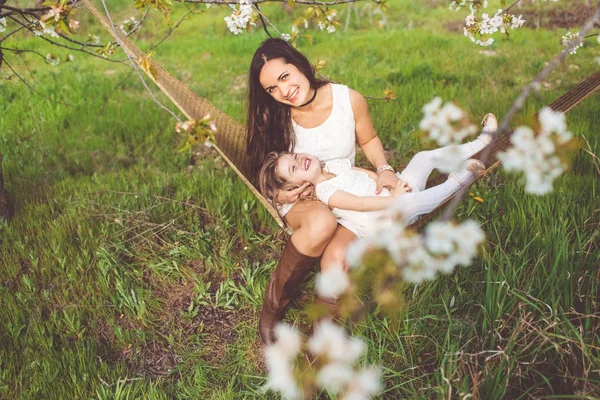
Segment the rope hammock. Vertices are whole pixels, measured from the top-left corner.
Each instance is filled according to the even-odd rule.
[[[246,131],[243,125],[229,116],[195,93],[169,73],[156,62],[146,58],[146,54],[142,51],[117,29],[112,26],[104,15],[92,5],[91,0],[82,0],[89,10],[107,30],[111,35],[115,37],[123,50],[135,61],[143,59],[152,67],[143,69],[146,73],[183,114],[190,120],[200,120],[209,113],[217,128],[215,135],[216,142],[213,147],[241,179],[279,224],[283,228],[287,230],[275,208],[266,199],[252,184],[250,180],[250,161],[246,151]],[[600,86],[600,72],[597,72],[585,81],[570,90],[550,105],[553,110],[566,113],[595,92]],[[510,145],[510,132],[497,139],[491,144],[492,148],[488,154],[485,171],[479,178],[486,175],[501,163],[496,157],[497,152],[506,150]],[[410,226],[414,229],[419,229],[433,218],[437,211],[443,207],[450,199],[448,199],[429,214],[424,215]],[[442,183],[445,177],[441,176],[429,181],[429,186]],[[477,159],[485,149],[475,155]]]

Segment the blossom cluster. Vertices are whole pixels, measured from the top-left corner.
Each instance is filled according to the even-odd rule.
[[[198,143],[202,143],[207,147],[212,147],[212,143],[216,142],[215,133],[217,130],[216,124],[211,119],[210,113],[208,114],[200,120],[189,120],[182,122],[178,122],[175,127],[175,131],[179,134],[184,133],[186,134],[186,139],[179,151],[181,152],[190,149],[194,145]]]
[[[295,41],[298,38],[307,30],[312,26],[316,27],[321,31],[326,31],[329,33],[335,33],[339,24],[337,11],[330,9],[324,9],[317,7],[308,7],[303,13],[301,17],[293,21],[289,35],[287,40]]]
[[[463,29],[464,35],[470,39],[474,43],[483,46],[490,46],[495,40],[489,36],[499,31],[503,34],[508,34],[508,30],[510,29],[514,30],[522,26],[525,22],[520,14],[518,17],[507,13],[504,13],[502,9],[499,9],[496,14],[490,17],[487,13],[483,13],[480,19],[473,12],[465,18],[465,26]]]
[[[562,36],[561,41],[562,45],[566,48],[569,48],[572,44],[576,44],[568,51],[570,55],[576,54],[579,48],[583,47],[583,42],[579,37],[579,33],[577,32],[573,33],[569,31],[564,35]],[[576,40],[580,41],[577,44],[573,43]]]
[[[477,253],[477,249],[486,236],[476,222],[471,220],[467,220],[461,224],[455,224],[451,222],[433,222],[428,225],[423,235],[417,234],[397,224],[383,232],[375,238],[362,238],[352,244],[347,254],[346,262],[351,268],[355,268],[363,264],[366,254],[374,250],[384,250],[401,270],[401,275],[404,281],[416,283],[433,278],[437,272],[449,273],[458,265],[466,266],[470,264]],[[402,203],[398,201],[394,207],[396,212],[402,213]]]
[[[0,18],[0,33],[5,31],[7,26],[6,18],[5,17],[1,17],[3,18]]]
[[[462,8],[466,7],[467,3],[469,4],[469,9],[473,12],[477,11],[477,9],[482,8],[487,8],[487,0],[452,0],[449,5],[450,10],[456,11],[460,11]]]
[[[228,28],[232,33],[236,35],[241,33],[245,30],[247,26],[251,21],[253,17],[253,8],[251,0],[239,0],[239,8],[236,9],[236,7],[231,5],[230,6],[233,11],[231,15],[224,18]]]
[[[50,65],[55,66],[59,64],[60,62],[60,58],[54,54],[48,53],[45,58],[45,61]]]
[[[49,36],[53,38],[58,38],[59,36],[57,32],[56,31],[55,26],[49,26],[44,23],[45,22],[39,21],[39,25],[40,29],[33,29],[33,33],[37,36],[41,36],[45,35]]]
[[[346,335],[344,328],[329,321],[322,321],[316,325],[314,333],[308,340],[305,347],[316,360],[310,368],[314,368],[315,378],[314,383],[318,389],[327,389],[331,394],[341,395],[340,399],[353,400],[367,400],[381,391],[380,374],[379,369],[374,367],[362,367],[356,370],[353,365],[363,354],[366,346],[361,340]],[[278,342],[265,348],[265,358],[268,370],[268,378],[267,389],[278,392],[286,399],[300,399],[305,397],[302,391],[302,385],[298,381],[302,371],[298,371],[297,360],[303,350],[303,343],[299,333],[294,328],[280,323],[274,330]],[[302,376],[309,376],[305,372]]]
[[[530,127],[520,126],[514,131],[510,139],[513,146],[506,151],[497,154],[507,171],[522,171],[525,175],[526,181],[525,190],[529,193],[541,195],[551,192],[553,181],[565,171],[566,166],[556,152],[567,144],[572,138],[572,134],[567,129],[564,114],[552,110],[547,107],[538,112],[540,127],[537,135]]]
[[[442,106],[442,99],[436,96],[432,101],[428,103],[422,108],[424,116],[419,125],[420,129],[429,132],[429,138],[444,146],[452,144],[458,144],[468,136],[476,133],[477,129],[474,125],[469,123],[466,113],[452,102],[448,102]]]
[[[133,16],[128,19],[124,20],[120,26],[121,32],[125,35],[129,35],[139,29],[141,25],[140,24]]]

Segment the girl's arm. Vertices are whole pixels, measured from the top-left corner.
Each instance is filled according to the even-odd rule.
[[[359,93],[349,88],[350,94],[350,99],[354,115],[356,135],[359,144],[368,159],[375,168],[388,164],[381,141],[378,137],[372,122],[367,103],[363,96]],[[399,180],[392,171],[383,171],[376,177],[377,185],[376,195],[380,193],[383,187],[394,188]]]
[[[329,197],[328,206],[334,208],[357,211],[378,211],[383,210],[389,206],[396,198],[389,196],[385,197],[371,196],[357,196],[341,190],[337,190]]]

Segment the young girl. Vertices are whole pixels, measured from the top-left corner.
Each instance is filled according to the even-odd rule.
[[[268,155],[259,174],[259,184],[261,192],[269,199],[276,199],[279,191],[300,186],[306,182],[314,185],[316,198],[331,208],[339,223],[351,231],[358,237],[370,236],[392,223],[386,211],[394,202],[401,213],[403,223],[407,225],[414,221],[418,216],[430,212],[462,187],[471,184],[486,167],[480,160],[470,159],[465,162],[462,168],[450,174],[448,180],[441,184],[422,191],[432,169],[423,167],[424,159],[430,159],[434,167],[439,154],[443,149],[419,153],[414,157],[400,176],[401,180],[412,183],[418,191],[414,192],[408,184],[397,185],[391,192],[385,189],[376,195],[376,186],[377,174],[372,171],[352,166],[348,160],[333,160],[323,164],[315,157],[306,153],[273,152]]]

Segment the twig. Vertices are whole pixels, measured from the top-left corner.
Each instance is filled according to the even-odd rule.
[[[340,4],[355,3],[363,0],[337,0],[325,2],[312,0],[295,0],[294,3],[297,4],[309,5],[332,6]],[[238,5],[240,1],[232,0],[180,0],[184,3],[207,4],[237,5]],[[287,3],[289,0],[252,0],[253,5],[263,3],[269,2],[273,3],[274,2]]]
[[[570,51],[581,43],[586,34],[592,29],[594,25],[600,18],[600,8],[598,8],[595,13],[585,24],[582,28],[577,38],[572,40],[566,48],[558,55],[537,75],[535,79],[526,86],[504,117],[496,134],[494,139],[483,151],[481,157],[481,161],[486,163],[495,142],[499,136],[507,133],[509,129],[509,125],[516,113],[522,109],[531,92],[538,89],[542,81],[568,56]],[[442,222],[450,219],[468,189],[466,186],[460,190],[452,199],[441,217]]]
[[[53,103],[56,101],[52,99],[48,97],[39,92],[26,82],[25,79],[20,76],[15,70],[7,61],[5,58],[3,61],[14,74],[25,86],[38,95]],[[68,107],[72,107],[72,105],[63,101],[58,101]]]
[[[113,60],[94,53],[87,51],[84,49],[80,49],[67,46],[49,39],[42,35],[38,38],[40,38],[56,46],[68,49],[73,51],[77,51],[108,61],[118,63],[125,64],[125,60]],[[15,18],[11,16],[11,19],[31,32],[35,34],[32,28]]]
[[[128,52],[124,50],[124,52],[131,64],[131,65],[135,70],[144,87],[145,87],[150,94],[153,101],[162,109],[168,112],[172,116],[179,122],[183,122],[175,113],[161,103],[156,98],[154,94],[147,84],[140,72],[136,62],[132,59]],[[105,12],[113,31],[113,35],[119,44],[119,45],[123,49],[114,24],[111,17],[107,6],[105,0],[102,0],[102,2]]]

